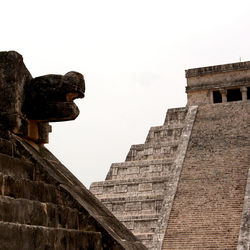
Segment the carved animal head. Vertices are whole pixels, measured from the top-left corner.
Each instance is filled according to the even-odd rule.
[[[25,100],[23,108],[23,111],[29,119],[34,120],[46,122],[52,122],[69,120],[73,120],[79,115],[79,111],[73,100],[77,98],[83,98],[85,90],[85,83],[83,77],[80,73],[74,72],[70,72],[64,75],[47,75],[38,77],[33,79],[25,85]]]
[[[47,75],[33,78],[25,66],[21,55],[14,51],[0,52],[0,93],[1,97],[0,102],[0,124],[1,130],[8,132],[17,134],[35,142],[41,144],[48,142],[48,133],[52,130],[47,122],[53,122],[71,120],[75,119],[79,114],[79,110],[73,100],[77,98],[84,98],[85,84],[83,75],[77,72],[70,72],[64,75]]]

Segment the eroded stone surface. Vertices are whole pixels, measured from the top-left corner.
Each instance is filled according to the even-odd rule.
[[[79,111],[73,100],[76,98],[84,98],[85,84],[83,75],[77,72],[70,72],[64,75],[49,75],[33,78],[25,66],[21,55],[14,51],[8,52],[0,52],[0,91],[1,99],[0,104],[1,132],[3,138],[8,138],[8,133],[11,132],[31,140],[36,143],[41,144],[48,142],[48,133],[52,130],[47,122],[70,120],[74,119],[78,116]]]
[[[33,78],[24,65],[22,56],[15,52],[0,52],[0,92],[1,96],[0,105],[0,188],[0,235],[1,249],[15,250],[20,249],[40,249],[111,250],[141,250],[146,249],[128,229],[114,217],[106,207],[96,199],[68,169],[60,163],[58,159],[42,145],[48,141],[48,133],[52,130],[48,122],[75,119],[80,112],[73,102],[74,98],[84,98],[85,85],[83,77],[80,73],[70,72],[64,75],[49,75]]]

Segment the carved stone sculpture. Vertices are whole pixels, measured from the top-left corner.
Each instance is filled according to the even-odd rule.
[[[83,76],[76,72],[70,72],[64,75],[47,75],[33,78],[24,65],[22,56],[16,52],[0,52],[0,194],[0,248],[9,250],[24,249],[73,249],[78,250],[82,249],[105,250],[142,250],[146,249],[128,229],[114,217],[112,213],[86,189],[82,183],[42,144],[48,143],[48,134],[51,130],[49,122],[55,122],[75,119],[80,112],[72,100],[84,97],[85,85]]]
[[[39,144],[48,143],[48,134],[51,130],[48,122],[55,122],[75,119],[79,114],[79,110],[73,101],[75,98],[84,98],[85,86],[83,75],[77,72],[69,72],[64,75],[54,75],[52,74],[33,78],[25,66],[21,55],[14,51],[0,52],[0,94],[2,97],[0,103],[0,107],[1,131],[10,131],[27,139]],[[6,138],[8,133],[4,133]]]

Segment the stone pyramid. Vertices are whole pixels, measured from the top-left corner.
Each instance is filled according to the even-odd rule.
[[[92,183],[90,189],[116,217],[128,227],[143,243],[149,250],[172,249],[249,249],[250,239],[250,154],[250,62],[237,63],[186,70],[188,103],[185,108],[169,109],[163,126],[152,127],[149,131],[145,144],[132,145],[124,163],[112,163],[105,181]]]

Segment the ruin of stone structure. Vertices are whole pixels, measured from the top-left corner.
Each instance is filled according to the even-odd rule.
[[[71,120],[78,116],[79,110],[72,100],[84,97],[85,87],[83,76],[76,72],[70,72],[64,75],[49,75],[33,78],[24,65],[22,56],[15,51],[0,52],[0,181],[0,250],[7,250],[56,250],[84,250],[118,250],[122,249],[131,250],[146,249],[126,227],[116,219],[110,211],[90,193],[72,173],[50,152],[43,145],[48,142],[48,133],[52,130],[48,122]]]
[[[186,71],[187,85],[186,90],[188,98],[187,106],[183,108],[168,109],[163,126],[151,127],[144,144],[132,145],[126,158],[125,162],[112,164],[105,181],[92,183],[90,189],[116,217],[128,227],[145,245],[149,250],[172,249],[227,249],[250,250],[250,170],[249,166],[250,138],[250,61],[237,63],[192,69]]]

